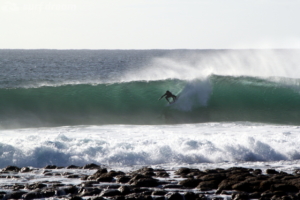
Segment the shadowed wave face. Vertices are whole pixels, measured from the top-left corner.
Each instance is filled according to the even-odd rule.
[[[155,81],[137,81],[107,84],[90,85],[86,84],[38,87],[38,88],[0,88],[0,121],[0,127],[5,128],[74,125],[87,125],[92,124],[96,125],[109,124],[166,124],[212,122],[237,121],[246,121],[266,123],[291,124],[300,124],[300,92],[299,87],[300,79],[265,79],[241,76],[237,77],[213,75],[205,79],[198,79],[190,81],[174,79]],[[173,104],[169,105],[165,99],[157,100],[167,89],[178,96],[178,100]]]

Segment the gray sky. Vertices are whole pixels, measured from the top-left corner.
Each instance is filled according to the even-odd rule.
[[[300,0],[0,0],[0,48],[15,48],[34,49],[38,48],[53,49],[175,49],[179,48],[196,49],[276,48],[300,48]]]

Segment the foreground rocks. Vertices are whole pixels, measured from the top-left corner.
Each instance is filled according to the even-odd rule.
[[[107,199],[120,200],[202,200],[214,199],[217,200],[222,199],[245,200],[249,199],[272,200],[300,200],[300,174],[297,170],[292,174],[288,174],[284,172],[279,172],[273,169],[268,169],[264,172],[259,169],[253,169],[237,167],[226,169],[209,169],[202,171],[198,169],[182,168],[175,171],[167,171],[163,169],[154,169],[146,167],[138,170],[125,173],[121,171],[110,170],[102,166],[94,164],[89,164],[82,167],[72,165],[65,168],[49,165],[42,169],[31,168],[27,167],[20,168],[15,166],[8,166],[0,171],[0,199],[67,199],[78,200],[82,199],[99,200]]]

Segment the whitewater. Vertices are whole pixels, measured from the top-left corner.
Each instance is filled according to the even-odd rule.
[[[102,164],[113,167],[130,168],[145,166],[159,166],[167,168],[186,166],[204,168],[240,166],[249,167],[263,167],[270,166],[287,171],[291,171],[299,167],[300,151],[299,147],[300,133],[300,50],[295,50],[0,50],[0,167],[11,165],[41,167],[48,165],[66,166],[72,164],[81,166],[88,163]],[[178,96],[178,100],[170,106],[165,99],[158,101],[167,89]]]

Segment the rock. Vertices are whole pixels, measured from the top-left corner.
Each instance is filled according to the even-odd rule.
[[[261,174],[262,174],[262,170],[260,169],[255,169],[252,173],[256,175]]]
[[[274,191],[280,191],[280,190],[282,191],[294,193],[298,192],[300,190],[295,186],[287,184],[275,184],[271,186],[271,190]]]
[[[152,192],[151,195],[154,196],[163,196],[167,194],[168,193],[164,190],[156,190]]]
[[[30,172],[31,171],[29,167],[24,167],[22,168],[21,168],[20,172],[23,173]]]
[[[101,192],[100,196],[105,197],[110,197],[114,196],[121,195],[121,192],[118,190],[105,190]]]
[[[122,176],[122,175],[118,177],[116,181],[116,182],[121,183],[126,183],[130,181],[131,179],[131,177],[127,176]]]
[[[166,200],[184,200],[181,194],[177,193],[177,192],[173,193],[169,193],[164,196],[168,199]]]
[[[70,186],[66,188],[64,188],[64,192],[67,194],[77,194],[78,192],[78,188],[75,186]]]
[[[240,182],[237,180],[226,179],[222,181],[218,186],[218,191],[227,190],[232,190],[232,186]]]
[[[9,194],[4,198],[8,199],[20,199],[23,195],[27,193],[28,192],[20,191],[15,191]]]
[[[31,190],[39,189],[47,187],[47,185],[39,182],[32,184],[27,186],[28,189]]]
[[[41,192],[42,191],[38,189],[34,191],[32,191],[30,192],[22,195],[22,199],[35,199],[42,198],[43,196]]]
[[[136,180],[132,183],[130,184],[138,187],[155,187],[159,185],[159,183],[157,179],[149,178],[142,178],[137,180]]]
[[[166,185],[164,185],[163,188],[166,189],[179,189],[184,187],[182,185],[168,184]]]
[[[117,189],[121,192],[122,195],[126,195],[131,193],[131,189],[127,186],[121,186]]]
[[[66,169],[80,169],[80,167],[75,165],[69,165],[71,166],[67,166]]]
[[[83,188],[82,191],[79,192],[81,197],[84,196],[92,196],[99,195],[102,191],[101,189],[92,187],[93,188]]]
[[[279,172],[274,169],[267,169],[266,172],[268,174],[278,174]]]
[[[185,200],[195,200],[196,198],[196,196],[194,192],[185,192],[184,195],[183,194]]]
[[[56,169],[58,167],[55,165],[48,165],[43,168],[45,169]]]
[[[200,191],[204,191],[216,189],[218,188],[219,181],[217,180],[210,180],[208,181],[204,181],[200,182],[198,186],[197,185],[197,189],[202,190]]]
[[[98,182],[109,182],[113,181],[113,177],[112,174],[108,173],[103,173],[105,174],[101,174],[100,177],[99,177],[95,180]]]
[[[249,194],[244,192],[240,192],[242,193],[233,193],[232,196],[232,200],[248,200],[249,198]]]
[[[218,182],[218,185],[222,180],[226,179],[226,178],[225,174],[213,173],[214,174],[209,174],[199,177],[199,179],[201,179],[203,181],[209,181],[213,180],[217,182]]]
[[[74,174],[65,176],[66,178],[70,178],[75,179],[80,178],[80,176],[76,174]]]
[[[190,179],[186,179],[184,180],[179,182],[179,185],[181,185],[187,188],[194,188],[198,186],[198,184],[202,181],[199,179],[188,178]]]
[[[156,176],[159,177],[169,177],[169,172],[168,174],[165,170],[161,170],[161,171],[156,172]]]
[[[183,167],[174,172],[176,175],[185,175],[191,172],[192,171],[188,168],[185,168]]]
[[[98,169],[102,168],[98,165],[93,163],[89,163],[91,164],[88,164],[84,166],[83,165],[83,169]]]
[[[21,169],[15,166],[9,166],[5,167],[3,170],[2,168],[2,172],[19,172],[20,170]]]
[[[104,198],[99,196],[97,197],[92,198],[92,200],[104,200]]]
[[[70,198],[68,199],[70,200],[82,200],[82,198],[78,196],[74,196]]]

